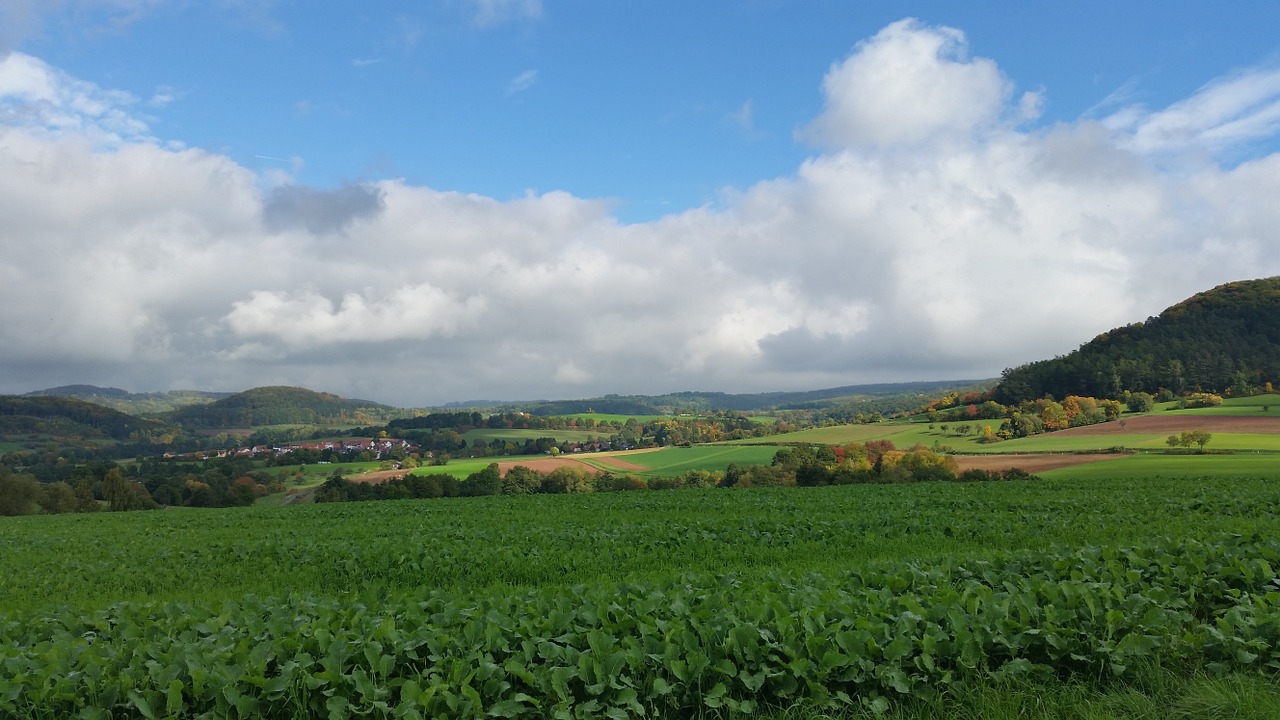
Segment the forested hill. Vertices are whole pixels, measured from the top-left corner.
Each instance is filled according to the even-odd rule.
[[[136,431],[153,431],[163,428],[161,424],[129,415],[98,404],[67,397],[0,396],[0,434],[48,433],[59,435],[82,435],[88,437],[106,437],[122,440],[129,438]]]
[[[179,390],[162,392],[134,393],[117,388],[81,384],[57,387],[26,393],[23,397],[58,397],[73,398],[105,406],[130,415],[153,416],[191,405],[207,403],[227,397],[232,393]]]
[[[1012,404],[1048,394],[1060,399],[1068,395],[1115,397],[1125,390],[1155,393],[1164,388],[1176,393],[1193,390],[1240,393],[1280,380],[1280,277],[1225,284],[1196,295],[1163,311],[1158,317],[1104,333],[1068,355],[1007,370],[993,393],[997,403]]]
[[[167,416],[187,429],[243,428],[284,424],[314,424],[318,425],[351,424],[356,425],[378,423],[398,414],[394,408],[369,401],[343,398],[334,394],[311,391],[303,388],[272,386],[251,389],[208,404],[185,407]]]
[[[537,415],[557,415],[588,412],[640,415],[711,411],[768,412],[781,410],[828,409],[844,407],[887,413],[905,411],[918,407],[925,401],[951,391],[986,390],[992,386],[992,381],[959,380],[857,385],[810,391],[733,394],[718,392],[681,392],[652,396],[631,396],[609,395],[590,399],[557,401],[527,404],[519,408]]]

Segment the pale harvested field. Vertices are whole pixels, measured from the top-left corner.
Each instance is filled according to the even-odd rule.
[[[397,479],[406,475],[411,471],[403,469],[397,470],[374,471],[351,477],[346,479],[356,482],[378,483],[393,479]]]
[[[583,469],[591,473],[601,472],[596,468],[591,466],[572,457],[560,456],[512,461],[498,462],[499,473],[504,476],[512,467],[523,466],[540,473],[548,473],[563,467],[575,467]]]
[[[600,464],[606,465],[611,468],[626,471],[644,471],[649,469],[649,468],[615,456],[606,456],[604,457],[597,457],[593,460]]]
[[[1249,417],[1243,416],[1187,415],[1176,414],[1167,415],[1153,414],[1124,419],[1124,427],[1119,420],[1054,432],[1054,437],[1082,435],[1081,436],[1136,434],[1167,434],[1190,430],[1203,430],[1214,433],[1280,434],[1280,417],[1272,416]]]
[[[1016,468],[1033,473],[1123,457],[1126,455],[1116,453],[1099,453],[1095,454],[1029,454],[953,456],[961,470],[977,469],[984,470],[1003,470]]]

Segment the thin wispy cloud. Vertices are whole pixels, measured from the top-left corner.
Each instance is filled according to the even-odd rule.
[[[527,90],[537,83],[538,79],[538,71],[535,69],[530,69],[522,72],[508,82],[506,89],[506,94],[511,95],[523,92]]]
[[[756,127],[754,117],[754,104],[751,99],[747,99],[737,110],[729,114],[728,118],[748,139],[757,140],[763,138],[763,133]]]
[[[1110,117],[1107,122],[1110,126],[1132,133],[1131,146],[1139,152],[1157,153],[1197,146],[1215,153],[1228,152],[1239,146],[1276,135],[1280,130],[1280,67],[1250,68],[1207,84],[1194,95],[1159,111],[1147,112],[1140,108],[1128,108]]]
[[[530,20],[537,20],[541,18],[543,11],[543,6],[541,0],[471,0],[474,4],[475,11],[474,22],[481,27],[491,26],[511,21]]]

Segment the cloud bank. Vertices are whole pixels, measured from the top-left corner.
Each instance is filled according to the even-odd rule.
[[[1280,156],[1249,154],[1249,147],[1279,130],[1280,74],[1273,68],[1244,69],[1165,109],[1123,108],[1106,117],[1037,127],[1038,93],[1019,93],[993,60],[972,56],[961,31],[905,20],[858,44],[820,80],[825,110],[797,133],[816,153],[792,174],[724,192],[724,202],[629,226],[614,219],[607,202],[551,192],[505,201],[386,180],[331,189],[272,184],[222,155],[154,140],[132,97],[86,84],[20,52],[0,60],[0,391],[14,392],[80,381],[147,391],[185,387],[234,390],[265,384],[295,384],[407,406],[480,398],[543,398],[698,389],[737,392],[824,387],[857,382],[990,377],[1005,367],[1070,351],[1100,331],[1142,318],[1220,282],[1280,274],[1274,235],[1280,224]],[[482,3],[487,13],[534,15],[539,3]]]

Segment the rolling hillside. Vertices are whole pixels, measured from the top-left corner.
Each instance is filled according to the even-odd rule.
[[[0,434],[15,434],[46,433],[59,436],[79,435],[86,437],[101,437],[124,440],[137,431],[155,431],[165,429],[162,423],[132,416],[101,405],[73,398],[54,397],[0,396]]]
[[[188,429],[244,428],[272,425],[293,424],[337,425],[342,424],[369,424],[383,421],[397,412],[395,408],[364,400],[348,399],[329,393],[323,393],[295,387],[270,386],[251,389],[207,404],[186,407],[169,414],[169,418]]]
[[[230,396],[232,393],[189,390],[178,390],[162,392],[134,393],[122,389],[89,385],[68,385],[25,393],[24,397],[59,397],[76,399],[104,406],[127,414],[139,416],[152,416],[173,411],[186,406],[208,403]]]
[[[1006,370],[993,395],[997,401],[1008,405],[1050,394],[1059,399],[1068,395],[1115,397],[1125,390],[1155,393],[1165,388],[1175,393],[1194,390],[1240,394],[1280,381],[1280,276],[1226,284],[1196,295],[1147,320],[1101,334],[1068,355]]]

